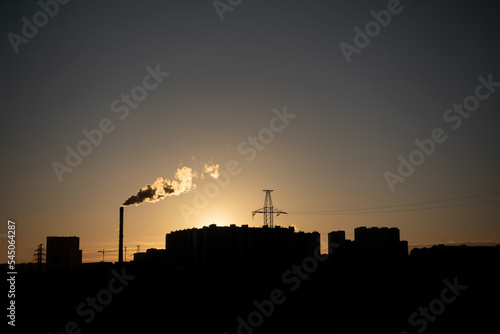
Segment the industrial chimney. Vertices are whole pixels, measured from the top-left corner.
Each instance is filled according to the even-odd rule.
[[[119,257],[118,261],[120,264],[123,263],[123,216],[124,208],[122,205],[120,208],[120,213],[119,232]]]

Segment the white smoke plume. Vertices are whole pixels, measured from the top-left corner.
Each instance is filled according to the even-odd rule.
[[[205,163],[204,166],[204,173],[208,173],[213,179],[217,179],[219,176],[219,164],[211,165],[209,165]]]
[[[168,196],[179,195],[188,192],[196,187],[193,180],[198,177],[198,173],[191,168],[185,166],[181,168],[178,168],[172,181],[159,177],[153,184],[148,184],[139,190],[136,195],[129,197],[121,206],[135,205],[139,205],[145,202],[154,203]],[[219,175],[219,164],[213,165],[204,164],[204,170],[201,178],[203,178],[204,173],[208,173],[212,178],[217,179]]]

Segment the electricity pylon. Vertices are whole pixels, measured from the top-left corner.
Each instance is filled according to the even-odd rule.
[[[36,263],[39,265],[41,265],[43,262],[45,255],[45,249],[43,248],[43,244],[39,244],[34,254]]]
[[[278,216],[281,214],[286,214],[288,213],[278,209],[275,209],[273,206],[271,195],[272,190],[262,190],[266,192],[266,194],[264,203],[264,207],[259,209],[252,212],[252,218],[258,213],[263,213],[263,217],[264,225],[262,226],[266,226],[272,228],[274,227],[273,221],[274,215]]]

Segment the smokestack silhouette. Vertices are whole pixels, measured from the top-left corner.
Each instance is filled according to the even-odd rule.
[[[119,255],[118,262],[123,264],[123,220],[124,206],[132,205],[133,204],[137,206],[145,202],[153,203],[165,198],[166,196],[179,195],[190,190],[195,188],[196,186],[193,182],[193,178],[199,177],[197,173],[190,168],[186,166],[178,169],[173,180],[164,179],[160,177],[152,184],[148,184],[139,190],[136,195],[131,196],[124,202],[120,208],[119,239]],[[219,164],[213,165],[204,164],[204,173],[208,173],[213,179],[217,179],[219,176]]]
[[[120,264],[123,263],[123,218],[124,208],[122,205],[120,208],[120,213],[119,232],[119,256],[118,261]]]

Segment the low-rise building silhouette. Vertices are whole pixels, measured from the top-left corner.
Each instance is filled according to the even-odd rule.
[[[395,258],[408,256],[408,242],[400,240],[400,232],[398,228],[394,228],[382,227],[383,228],[373,227],[368,228],[363,226],[355,228],[354,233],[354,242],[345,238],[345,231],[333,231],[328,234],[328,244],[329,254],[358,256],[367,257],[376,257]]]
[[[140,252],[134,253],[134,262],[138,264],[150,264],[163,263],[167,263],[168,259],[167,257],[167,253],[165,249],[161,249],[151,248],[144,252]]]
[[[450,245],[438,244],[440,245],[435,245],[429,248],[414,248],[410,253],[412,257],[427,257],[435,259],[438,259],[442,257],[475,258],[500,257],[500,245],[492,246],[484,246]]]

